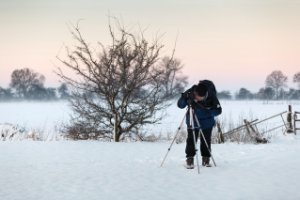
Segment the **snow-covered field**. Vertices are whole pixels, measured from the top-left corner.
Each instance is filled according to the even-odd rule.
[[[300,161],[299,157],[300,147],[300,138],[293,135],[279,137],[270,144],[262,145],[226,143],[212,146],[214,156],[218,167],[208,168],[201,168],[200,175],[197,174],[197,170],[188,170],[183,167],[184,161],[184,144],[175,144],[172,149],[163,168],[159,167],[162,157],[166,153],[169,143],[105,143],[93,141],[86,141],[74,142],[70,141],[48,142],[20,141],[8,142],[0,142],[0,200],[7,200],[123,200],[181,200],[185,199],[248,200],[258,199],[267,200],[300,200]]]
[[[59,129],[62,123],[66,123],[69,121],[71,112],[67,102],[48,102],[44,103],[28,102],[17,103],[10,102],[6,103],[0,103],[0,125],[8,123],[19,127],[28,131],[33,130],[43,133],[50,138],[59,133]],[[289,104],[292,104],[294,110],[300,111],[300,101],[286,102],[288,101],[272,101],[267,103],[262,101],[221,101],[223,109],[223,113],[219,118],[224,125],[225,130],[228,129],[229,125],[233,123],[236,127],[242,119],[261,119],[287,110]],[[159,134],[160,133],[164,134],[169,133],[173,134],[176,130],[186,110],[177,108],[176,103],[174,103],[171,107],[166,110],[166,115],[160,124],[146,127],[145,130],[149,133]],[[277,118],[274,120],[268,122],[271,127],[277,125],[282,122],[281,118]]]
[[[42,132],[46,135],[51,135],[57,133],[61,124],[68,122],[71,112],[67,102],[18,102],[20,103],[12,102],[0,102],[0,124],[9,124],[16,125],[27,130],[27,131],[34,130],[39,131],[37,132]]]
[[[183,166],[185,159],[184,149],[186,144],[174,144],[163,168],[158,167],[169,146],[169,142],[147,143],[138,142],[132,143],[107,143],[96,141],[33,141],[29,140],[0,142],[0,200],[112,200],[132,200],[136,199],[149,200],[169,200],[198,199],[251,200],[255,199],[272,200],[300,200],[300,161],[299,157],[300,149],[300,136],[291,134],[285,136],[279,133],[277,137],[273,137],[271,143],[258,145],[229,143],[212,145],[213,153],[218,167],[208,168],[201,168],[201,174],[197,175],[197,170],[186,170]],[[47,133],[56,134],[59,124],[68,121],[71,112],[66,102],[52,103],[26,103],[0,103],[0,127],[9,131],[23,130],[40,130]],[[287,105],[292,104],[294,110],[300,111],[300,102],[271,102],[267,103],[256,101],[222,101],[223,114],[220,118],[221,121],[237,123],[242,118],[263,118],[287,110]],[[159,133],[174,132],[183,116],[184,110],[177,109],[175,105],[168,109],[166,118],[158,125],[149,130]]]

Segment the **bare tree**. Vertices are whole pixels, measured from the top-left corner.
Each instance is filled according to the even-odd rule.
[[[73,88],[70,100],[72,107],[75,112],[72,121],[73,126],[79,127],[81,131],[87,134],[91,134],[106,138],[112,138],[117,142],[121,140],[121,136],[137,133],[141,127],[147,124],[154,124],[160,121],[162,116],[161,111],[168,107],[172,101],[183,89],[187,85],[186,77],[180,75],[182,66],[179,60],[175,59],[173,55],[169,57],[161,57],[161,50],[163,47],[158,38],[151,42],[146,40],[142,31],[138,34],[134,34],[122,26],[117,24],[117,31],[115,32],[109,22],[109,28],[112,44],[106,47],[102,43],[98,43],[102,50],[98,51],[93,50],[89,43],[83,38],[78,26],[73,26],[71,32],[78,45],[71,49],[66,46],[67,58],[65,59],[58,58],[66,67],[77,74],[77,77],[73,77],[64,73],[60,67],[56,73],[67,83]]]
[[[293,82],[298,84],[298,88],[300,89],[300,72],[296,73],[293,77]]]
[[[11,80],[10,87],[15,90],[18,97],[19,98],[28,98],[30,94],[30,90],[31,90],[36,87],[42,87],[43,89],[44,85],[45,78],[43,75],[39,74],[28,68],[22,68],[24,69],[20,69],[14,70],[11,76]]]
[[[287,83],[288,77],[281,72],[283,71],[278,70],[277,71],[273,71],[270,75],[267,76],[265,83],[266,83],[266,87],[270,87],[274,89],[275,90],[276,98],[277,99],[278,99],[280,90],[281,89],[285,88],[287,85]]]

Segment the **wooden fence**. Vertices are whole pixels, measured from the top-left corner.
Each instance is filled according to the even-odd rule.
[[[300,129],[300,112],[294,112],[294,114],[293,114],[291,105],[289,105],[287,111],[284,111],[266,118],[261,120],[257,119],[249,121],[250,120],[245,119],[243,120],[243,124],[231,130],[224,133],[221,128],[221,126],[219,122],[217,122],[217,127],[218,135],[217,133],[218,140],[217,138],[218,143],[224,143],[226,137],[230,136],[232,134],[242,131],[246,131],[246,132],[250,138],[252,138],[255,142],[260,143],[267,143],[268,141],[264,136],[265,134],[276,130],[280,128],[284,128],[283,134],[289,133],[293,133],[296,134],[298,129],[299,131]],[[273,127],[269,129],[263,131],[258,129],[258,125],[268,121],[275,118],[280,118],[283,122],[278,126]]]

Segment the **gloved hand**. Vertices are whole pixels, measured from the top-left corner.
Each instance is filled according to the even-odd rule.
[[[182,92],[182,97],[186,99],[187,101],[188,99],[193,100],[194,98],[194,94],[193,93],[195,87],[196,87],[194,84],[194,86],[187,90],[183,93]]]
[[[182,93],[182,98],[183,98],[188,102],[186,103],[191,104],[193,102],[194,96],[193,98],[193,93],[191,92],[184,92],[186,93]]]
[[[188,100],[190,97],[190,93],[187,91],[181,94],[182,98],[185,98],[183,99]]]

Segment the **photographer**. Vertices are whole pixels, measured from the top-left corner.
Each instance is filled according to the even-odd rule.
[[[222,113],[222,109],[216,95],[216,90],[214,84],[208,80],[204,80],[200,81],[198,85],[195,85],[183,93],[177,103],[178,107],[182,109],[189,105],[194,109],[194,113],[198,119],[200,126],[199,128],[197,124],[197,120],[193,116],[195,128],[195,134],[196,142],[199,136],[200,127],[201,128],[208,146],[208,149],[203,138],[201,134],[200,141],[201,139],[200,147],[202,158],[202,165],[206,167],[211,167],[210,163],[210,159],[211,141],[212,130],[215,124],[215,120],[214,118]],[[186,155],[186,165],[187,169],[194,169],[194,157],[196,153],[195,150],[192,127],[190,127],[189,119],[190,120],[189,112],[187,112],[186,117],[186,123],[188,127],[188,135],[186,143],[186,147],[185,151]]]

